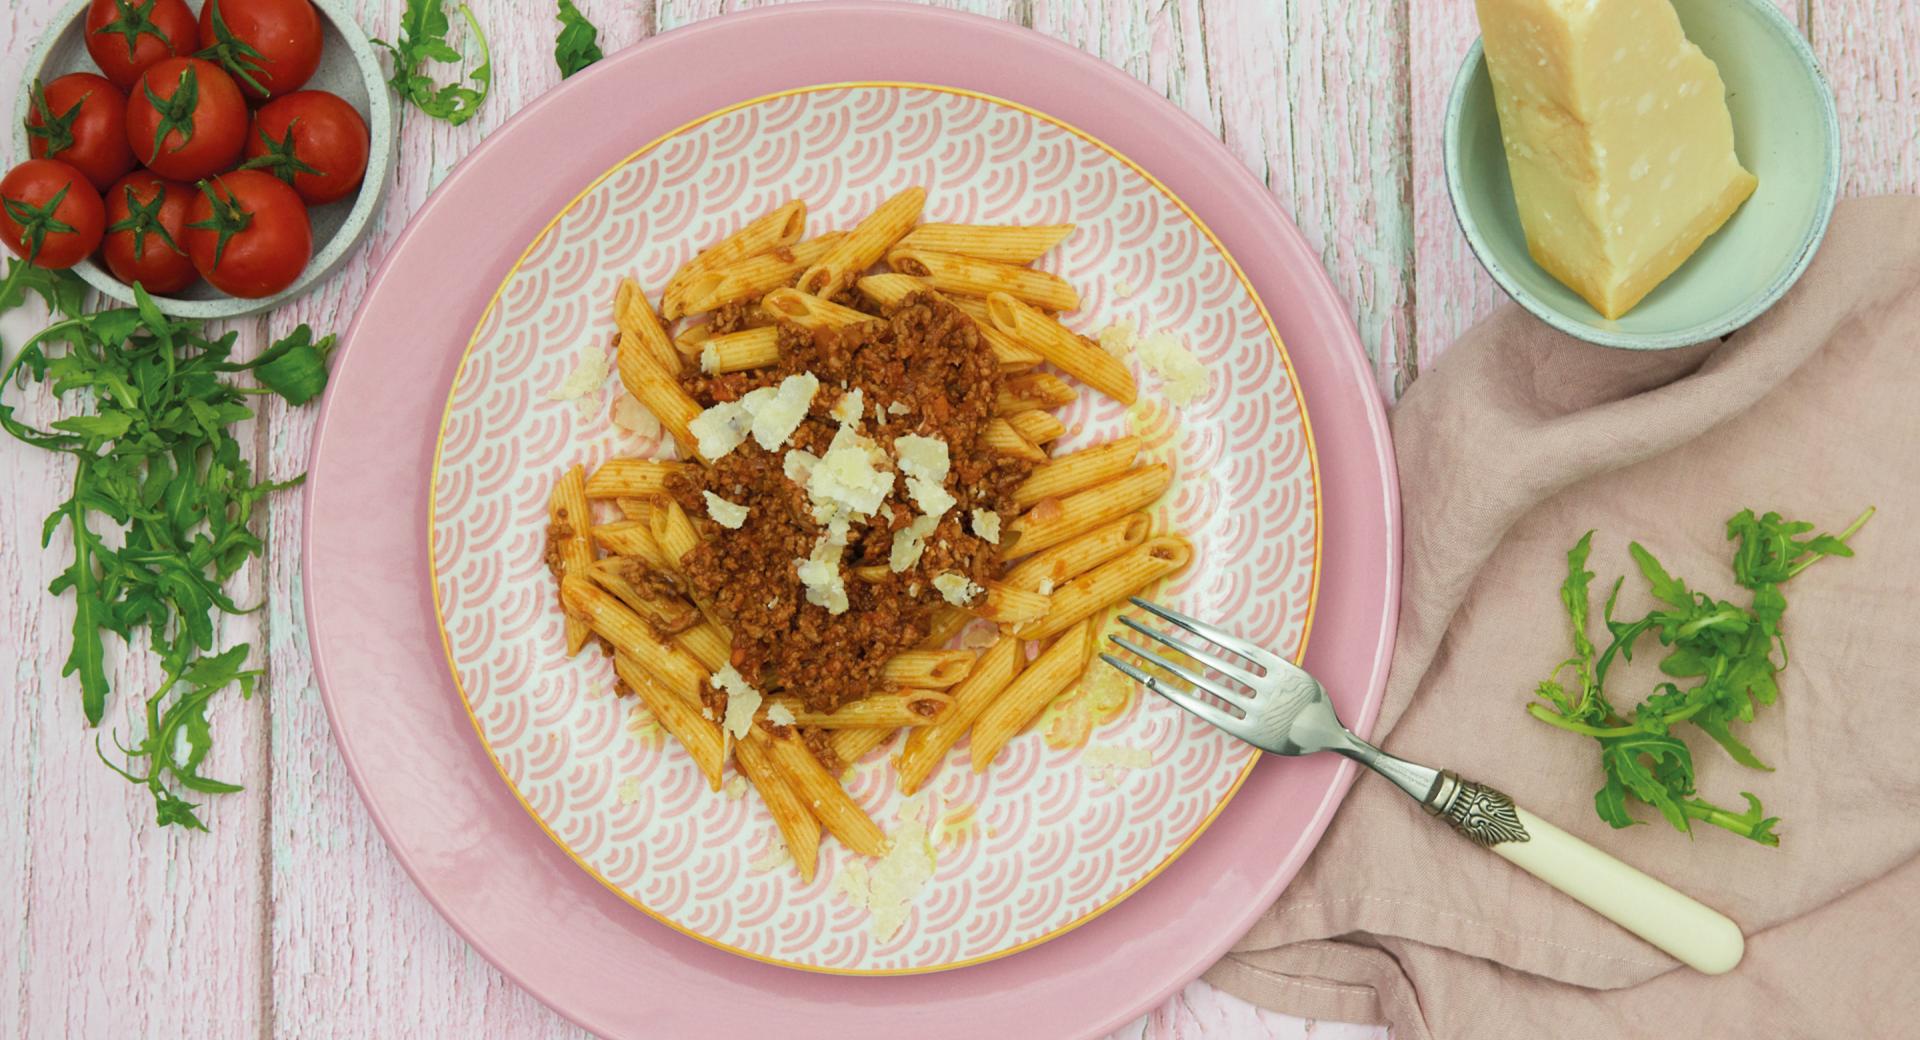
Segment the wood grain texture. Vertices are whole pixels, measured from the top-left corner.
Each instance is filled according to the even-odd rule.
[[[0,462],[0,651],[10,686],[0,701],[0,735],[13,749],[0,775],[19,795],[0,806],[0,893],[25,913],[0,916],[0,1031],[9,1036],[389,1036],[398,1022],[431,1036],[575,1037],[583,1034],[514,986],[465,946],[403,875],[374,830],[337,754],[314,683],[299,600],[300,498],[283,494],[264,511],[269,557],[237,578],[235,594],[270,609],[223,623],[222,639],[253,642],[271,675],[253,704],[231,700],[216,710],[215,773],[250,788],[213,804],[211,835],[186,835],[153,828],[149,802],[97,763],[72,681],[60,677],[72,604],[43,594],[69,541],[38,551],[39,520],[63,495],[71,467],[9,442]],[[1476,30],[1467,0],[955,0],[945,5],[1029,25],[1108,60],[1162,93],[1222,140],[1277,195],[1352,306],[1383,394],[1396,395],[1461,332],[1503,300],[1466,249],[1446,199],[1439,158],[1441,121],[1454,70]],[[558,81],[549,4],[473,0],[493,49],[494,93],[471,124],[455,128],[405,111],[394,189],[364,248],[320,292],[238,328],[249,352],[304,320],[323,330],[342,330],[379,261],[434,187],[487,133]],[[1920,188],[1920,0],[1808,0],[1801,18],[1833,84],[1841,113],[1850,194]],[[1255,1009],[1198,982],[1115,1035],[1129,1040],[1382,1037],[1379,1028],[1316,1024]],[[659,31],[757,4],[754,0],[578,0],[608,53]],[[272,404],[245,433],[266,473],[285,476],[304,467],[311,436],[311,412]],[[0,111],[11,113],[24,53],[65,0],[20,0],[0,10]],[[156,669],[142,653],[113,657],[120,728]],[[357,0],[358,19],[376,35],[394,36],[403,0]],[[0,323],[0,339],[13,347],[38,324],[31,307]],[[23,418],[52,418],[45,399],[26,397]]]

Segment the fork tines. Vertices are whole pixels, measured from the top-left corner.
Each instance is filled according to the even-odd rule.
[[[1100,659],[1208,722],[1232,730],[1259,691],[1260,677],[1243,667],[1123,614],[1117,619],[1129,629],[1188,658],[1232,682],[1213,678],[1117,635],[1110,635],[1111,642],[1223,703],[1226,709],[1176,684],[1168,683],[1126,660],[1104,652]],[[1271,670],[1261,660],[1272,656],[1263,649],[1207,623],[1134,596],[1130,602],[1177,627],[1265,671]]]

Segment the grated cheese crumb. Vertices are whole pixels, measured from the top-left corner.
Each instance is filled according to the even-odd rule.
[[[1081,766],[1095,779],[1104,781],[1109,787],[1118,787],[1125,771],[1150,767],[1153,763],[1152,753],[1148,748],[1113,745],[1096,745],[1086,749],[1081,756]]]
[[[643,790],[643,786],[639,777],[628,777],[618,787],[616,793],[620,805],[630,805],[639,801]]]
[[[748,861],[747,866],[751,874],[762,874],[784,867],[791,862],[791,855],[777,829],[767,835],[762,851]]]
[[[649,439],[660,437],[662,430],[657,418],[631,394],[623,391],[615,401],[610,412],[610,419],[616,428],[638,437]]]
[[[899,401],[894,401],[887,405],[886,411],[890,415],[897,416],[906,414],[911,410],[909,406]]]
[[[792,727],[796,724],[796,717],[785,704],[775,703],[769,706],[767,710],[767,720],[776,725]]]
[[[912,434],[896,437],[893,447],[899,463],[899,470],[907,476],[920,478],[936,484],[943,483],[950,470],[949,446],[942,439]]]
[[[1115,295],[1120,298],[1128,298],[1134,295],[1134,288],[1129,282],[1123,281],[1117,281],[1114,286]]]
[[[746,778],[735,774],[724,786],[722,792],[726,799],[732,801],[741,799],[745,795],[748,784]]]
[[[984,590],[965,576],[954,572],[946,572],[932,578],[932,584],[946,602],[955,606],[965,606],[977,599]]]
[[[840,571],[840,562],[844,545],[824,536],[815,546],[808,559],[795,559],[797,575],[805,588],[807,603],[824,607],[832,614],[844,614],[849,606],[845,583]]]
[[[979,537],[991,544],[998,544],[1000,540],[1001,526],[1001,518],[999,514],[991,510],[976,507],[970,514],[972,530]]]
[[[862,390],[855,388],[844,393],[830,412],[831,417],[844,424],[859,423],[864,407],[864,399]]]
[[[936,516],[922,516],[916,518],[905,527],[895,531],[889,561],[889,569],[895,573],[905,572],[916,564],[924,552],[925,538],[935,530],[939,521]]]
[[[1048,577],[1043,577],[1039,582],[1036,589],[1041,595],[1051,595],[1054,590],[1054,582],[1052,578]]]
[[[581,418],[588,418],[594,413],[599,393],[607,382],[610,370],[607,352],[604,347],[585,345],[580,348],[575,366],[547,396],[551,401],[571,401],[575,403]]]
[[[937,518],[956,505],[958,500],[939,483],[916,476],[909,476],[906,480],[909,495],[924,514]]]
[[[1188,349],[1178,336],[1164,331],[1145,337],[1136,344],[1135,352],[1144,365],[1161,379],[1164,395],[1176,406],[1184,407],[1208,392],[1210,385],[1209,371]]]
[[[1130,319],[1123,319],[1108,325],[1096,334],[1096,339],[1100,346],[1109,353],[1124,360],[1134,350],[1136,335],[1136,324]]]
[[[727,664],[713,674],[708,682],[711,687],[724,691],[727,695],[727,705],[722,727],[737,740],[745,738],[762,701],[761,693],[748,683],[731,664]]]
[[[716,495],[710,491],[703,491],[709,517],[722,527],[730,529],[740,529],[749,513],[749,507],[731,502]]]
[[[912,905],[936,871],[936,851],[925,819],[927,795],[921,794],[902,801],[897,814],[898,823],[886,855],[870,866],[858,861],[848,863],[836,878],[835,887],[850,905],[870,913],[871,935],[882,944],[894,938],[909,918]]]
[[[714,375],[719,373],[720,359],[717,347],[709,341],[702,349],[699,358],[700,369],[705,374]]]

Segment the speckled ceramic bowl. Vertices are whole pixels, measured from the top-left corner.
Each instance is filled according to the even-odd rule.
[[[1687,37],[1715,62],[1726,84],[1738,158],[1760,179],[1758,189],[1690,259],[1624,316],[1610,321],[1531,259],[1517,212],[1481,43],[1475,41],[1454,83],[1445,124],[1445,163],[1449,192],[1459,223],[1477,257],[1506,292],[1536,316],[1568,334],[1611,347],[1663,350],[1714,339],[1746,324],[1779,300],[1806,268],[1826,229],[1840,183],[1840,146],[1833,97],[1808,45],[1791,22],[1767,0],[1673,0]]]
[[[368,229],[390,183],[395,148],[394,111],[385,78],[368,37],[353,20],[344,0],[312,0],[321,17],[323,48],[321,64],[306,87],[336,93],[364,116],[369,127],[371,148],[364,182],[356,194],[332,203],[309,207],[315,253],[298,279],[287,290],[261,299],[240,299],[221,293],[202,280],[175,296],[154,297],[162,311],[175,316],[205,319],[228,318],[266,311],[310,290],[344,260]],[[74,0],[68,15],[46,34],[25,66],[25,76],[48,80],[75,71],[98,72],[84,48],[84,19],[89,0]],[[100,264],[90,260],[77,265],[74,270],[94,288],[118,301],[132,303],[132,291]],[[19,94],[13,121],[15,154],[22,161],[28,153],[24,124],[30,95],[24,88]]]

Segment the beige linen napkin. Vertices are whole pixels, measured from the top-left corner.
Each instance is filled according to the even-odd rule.
[[[1363,774],[1298,879],[1207,979],[1255,1003],[1311,1017],[1390,1023],[1398,1040],[1572,1037],[1887,1037],[1920,1035],[1920,858],[1920,360],[1920,198],[1883,198],[1843,203],[1810,270],[1779,306],[1722,342],[1652,355],[1610,350],[1568,339],[1512,305],[1468,333],[1407,394],[1392,416],[1404,506],[1404,592],[1393,669],[1375,739],[1393,752],[1492,784],[1568,831],[1729,914],[1749,936],[1745,962],[1727,976],[1703,977],[1439,824],[1380,778]],[[1750,771],[1690,732],[1702,797],[1736,807],[1747,789],[1783,820],[1774,850],[1705,825],[1688,838],[1639,805],[1645,825],[1615,832],[1595,816],[1592,798],[1602,779],[1595,745],[1525,715],[1532,688],[1570,648],[1558,592],[1567,547],[1593,527],[1596,605],[1615,575],[1629,574],[1621,614],[1650,603],[1624,548],[1634,538],[1694,586],[1745,603],[1731,580],[1724,519],[1749,505],[1838,530],[1869,504],[1881,511],[1852,542],[1857,558],[1824,560],[1786,585],[1789,658],[1780,700],[1743,731],[1746,741],[1776,772]],[[1654,653],[1643,652],[1635,670],[1609,680],[1616,704],[1637,702]]]

